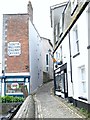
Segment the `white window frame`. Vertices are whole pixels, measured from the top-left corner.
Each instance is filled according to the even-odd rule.
[[[57,43],[58,40],[58,25],[56,25],[55,28],[55,37]]]
[[[49,69],[49,53],[46,53],[45,58],[45,62],[46,70],[48,73]],[[48,65],[47,63],[46,56],[48,56]]]
[[[78,32],[78,26],[76,25],[73,29],[73,53],[75,56],[78,52],[79,54],[79,45]]]
[[[60,61],[63,61],[62,49],[62,44],[60,47]]]
[[[79,92],[80,90],[79,94],[79,97],[87,98],[87,93],[86,80],[86,74],[85,65],[84,65],[80,67],[79,68],[79,84],[80,82],[79,87]],[[82,71],[83,70],[85,71]]]
[[[59,34],[60,36],[63,32],[64,22],[64,14],[62,13],[60,17],[60,26],[59,30],[60,28]]]

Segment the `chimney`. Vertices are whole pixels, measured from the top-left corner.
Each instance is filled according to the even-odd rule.
[[[33,10],[31,2],[29,0],[27,7],[28,13],[31,21],[33,24]]]

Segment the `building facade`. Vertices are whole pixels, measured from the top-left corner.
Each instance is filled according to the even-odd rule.
[[[53,46],[50,40],[46,38],[42,37],[41,36],[42,42],[42,56],[43,54],[42,58],[43,72],[43,81],[44,83],[48,81],[53,80],[53,60],[52,56],[53,50]]]
[[[56,15],[55,10],[58,9],[57,7],[58,6],[52,6],[51,9],[51,24],[53,28],[54,44],[54,54],[55,58],[61,63],[57,64],[55,63],[54,67],[55,93],[55,94],[60,96],[69,100],[69,102],[73,102],[74,105],[78,107],[88,109],[86,110],[90,111],[90,101],[89,88],[90,84],[89,79],[89,68],[90,70],[89,61],[90,57],[89,56],[89,48],[90,42],[89,37],[90,39],[89,33],[90,23],[89,25],[90,11],[90,5],[89,1],[85,1],[75,0],[73,1],[69,1],[65,3],[60,4],[59,7],[59,9],[63,7],[63,10],[61,11],[58,10],[59,13],[59,15],[57,16],[59,20],[56,22],[55,23]]]
[[[22,86],[27,86],[28,92],[28,94],[30,94],[34,92],[43,82],[42,75],[42,61],[41,44],[41,40],[40,36],[33,23],[33,10],[31,4],[31,2],[29,2],[28,7],[28,13],[22,14],[4,14],[3,17],[3,40],[2,65],[2,73],[1,82],[2,96],[7,95],[17,95],[15,96],[21,95],[19,96],[23,95],[22,90]]]

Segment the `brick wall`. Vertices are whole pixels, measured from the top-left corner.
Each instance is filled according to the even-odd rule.
[[[25,72],[29,72],[29,45],[28,38],[29,40],[28,35],[28,14],[5,14],[3,17],[3,44],[4,42],[3,46],[4,48],[3,52],[4,56],[3,54],[4,57],[3,58],[4,64],[3,64],[5,72],[8,73],[14,73]],[[10,42],[19,42],[21,45],[21,54],[17,56],[15,55],[8,55],[8,43]]]

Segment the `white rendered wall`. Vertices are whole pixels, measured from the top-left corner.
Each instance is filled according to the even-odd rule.
[[[79,69],[81,66],[85,66],[85,70],[86,76],[85,74],[86,82],[86,89],[87,87],[86,92],[86,96],[88,100],[88,52],[87,48],[88,44],[88,32],[87,19],[88,19],[86,10],[85,10],[75,24],[72,29],[70,33],[71,33],[71,38],[72,54],[72,71],[73,81],[74,87],[73,85],[74,89],[74,99],[77,99],[77,101],[79,96],[80,98],[80,91],[81,87],[80,84],[81,86],[80,82]],[[73,53],[73,40],[72,42],[73,38],[73,29],[75,26],[76,24],[78,27],[78,31],[79,47],[80,55],[76,56],[78,57],[73,58],[74,54]]]
[[[68,88],[68,97],[73,97],[73,83],[71,81],[71,74],[70,61],[70,50],[69,46],[70,48],[69,43],[69,34],[67,34],[67,35],[63,41],[61,45],[62,45],[62,49],[63,59],[63,64],[67,63],[67,74]],[[71,39],[70,40],[71,42]]]
[[[51,55],[53,54],[53,49],[51,45],[49,43],[48,39],[42,38],[42,55],[43,55],[42,59],[43,71],[49,73],[50,80],[51,79],[53,79],[53,59]],[[46,71],[46,54],[50,55],[49,56],[49,71]],[[49,50],[48,52],[49,48],[51,50],[51,54],[49,54]]]
[[[67,35],[64,40],[63,40],[61,44],[56,51],[54,55],[55,59],[56,57],[56,52],[60,53],[61,55],[60,50],[60,46],[62,46],[62,56],[63,64],[67,63],[67,74],[68,88],[68,97],[73,97],[73,85],[71,81],[71,74],[70,61],[70,56],[69,43],[69,36],[67,33]],[[60,59],[57,60],[60,61],[61,57]],[[62,66],[62,65],[61,64],[61,66]]]
[[[88,102],[90,104],[90,49],[88,49]],[[88,22],[87,23],[88,23],[88,46],[90,45],[90,10],[88,11]],[[89,3],[89,6],[90,6],[90,3]],[[90,8],[89,9],[90,9]]]
[[[41,39],[37,31],[34,26],[31,22],[30,20],[29,22],[29,49],[30,47],[29,52],[29,57],[30,63],[29,61],[30,65],[30,77],[31,75],[30,84],[30,93],[34,92],[38,87],[39,86],[43,83],[42,74],[42,61],[41,46]]]

